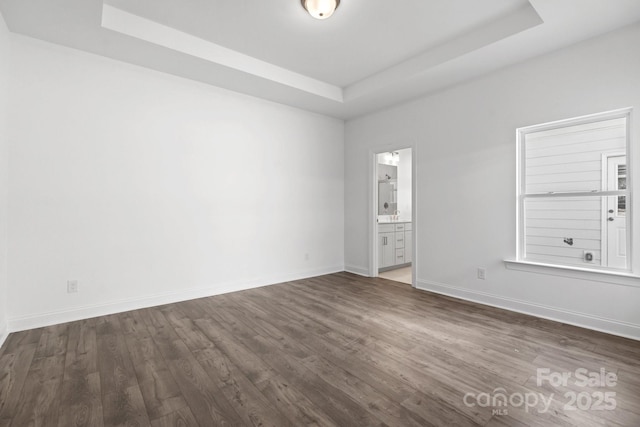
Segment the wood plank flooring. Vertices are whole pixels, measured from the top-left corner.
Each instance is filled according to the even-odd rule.
[[[11,334],[0,351],[0,426],[302,426],[640,426],[640,342],[423,292],[385,279],[366,279],[345,272],[251,290],[80,321]],[[617,376],[616,384],[580,384],[580,368],[594,375],[602,370]],[[572,374],[565,383],[538,382],[537,369],[548,369],[548,374]]]

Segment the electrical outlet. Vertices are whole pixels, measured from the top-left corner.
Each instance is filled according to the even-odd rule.
[[[67,282],[67,293],[77,293],[78,291],[78,281],[76,280],[70,280],[68,281]]]
[[[477,268],[477,278],[481,280],[485,280],[486,278],[486,269],[484,268]]]
[[[585,262],[592,263],[594,262],[594,254],[592,251],[588,251],[586,249],[583,253],[583,258]]]

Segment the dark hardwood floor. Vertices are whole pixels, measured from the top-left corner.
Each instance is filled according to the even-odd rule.
[[[11,334],[0,351],[0,426],[217,426],[221,425],[318,426],[474,426],[640,426],[640,342],[423,292],[383,279],[365,279],[346,272],[257,289],[96,318]],[[568,372],[568,381],[550,382]],[[582,385],[582,378],[592,375],[592,384]]]

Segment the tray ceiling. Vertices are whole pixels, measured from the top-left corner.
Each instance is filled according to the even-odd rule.
[[[344,0],[331,19],[319,21],[310,17],[296,0],[105,0],[0,0],[0,10],[9,28],[14,32],[263,98],[340,118],[351,118],[450,86],[519,61],[557,49],[640,20],[640,2],[633,0],[425,0]]]

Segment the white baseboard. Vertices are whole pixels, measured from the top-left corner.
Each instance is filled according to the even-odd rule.
[[[291,281],[340,272],[344,271],[344,265],[320,269],[303,271],[285,275],[245,281],[221,283],[206,287],[196,288],[178,292],[166,293],[100,304],[96,304],[80,307],[75,307],[70,309],[10,318],[8,322],[8,331],[15,332],[106,315],[178,302],[250,289]]]
[[[9,333],[8,324],[3,321],[1,322],[0,323],[0,347],[2,347],[2,346],[8,337]]]
[[[350,265],[346,265],[345,267],[345,271],[351,273],[362,276],[366,277],[370,276],[368,268],[359,266]]]
[[[460,299],[504,309],[564,323],[636,340],[640,340],[640,325],[620,321],[562,309],[495,295],[471,290],[432,281],[416,280],[417,289],[445,295]]]
[[[368,277],[368,271],[362,267],[347,265],[295,273],[276,277],[256,279],[251,281],[222,283],[211,286],[181,291],[87,306],[33,315],[10,318],[7,323],[0,323],[0,347],[4,343],[10,332],[14,332],[127,311],[245,290],[296,280],[344,271]],[[524,301],[471,290],[436,282],[417,279],[416,284],[417,289],[436,293],[512,311],[522,313],[636,340],[640,340],[640,325],[615,320],[528,302]]]

